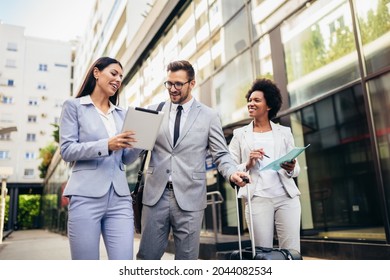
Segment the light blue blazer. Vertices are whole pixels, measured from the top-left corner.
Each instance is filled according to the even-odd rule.
[[[120,196],[125,196],[130,194],[124,166],[136,160],[142,150],[136,149],[128,149],[109,152],[108,147],[108,142],[109,136],[99,114],[92,103],[89,96],[85,96],[80,98],[73,98],[64,102],[59,125],[60,131],[60,150],[63,160],[67,162],[72,162],[71,173],[64,191],[64,196],[70,196],[75,195],[91,197],[100,197],[106,194],[112,184],[116,192]],[[122,108],[116,107],[112,112],[118,133],[120,132],[125,115],[125,111]]]
[[[248,159],[250,151],[253,150],[253,120],[250,124],[234,130],[233,133],[233,137],[229,145],[230,153],[237,164],[240,171],[246,171],[246,163]],[[270,122],[274,139],[275,139],[274,150],[275,159],[283,156],[293,149],[295,145],[293,136],[289,127],[284,126]],[[284,169],[280,169],[278,172],[279,177],[286,191],[291,198],[301,194],[295,183],[293,177],[299,176],[300,168],[298,161],[296,161],[295,167],[291,178]],[[252,169],[248,171],[253,182],[257,182],[260,175],[258,171],[253,171]],[[251,199],[256,189],[255,184],[248,184],[250,196]],[[246,188],[240,188],[238,195],[241,197],[247,198],[247,192]]]

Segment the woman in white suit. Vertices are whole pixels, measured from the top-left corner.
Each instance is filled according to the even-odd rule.
[[[133,259],[133,247],[134,227],[130,193],[125,172],[125,165],[134,161],[139,155],[140,150],[131,148],[136,138],[131,131],[121,133],[121,129],[126,112],[118,106],[118,91],[122,83],[123,73],[122,65],[117,60],[107,57],[102,57],[95,62],[89,70],[77,96],[64,102],[60,122],[60,147],[62,158],[72,165],[71,174],[63,194],[70,198],[68,225],[68,233],[72,259],[99,259],[99,243],[102,235],[109,259]]]
[[[245,97],[248,103],[247,105],[249,116],[253,119],[251,123],[243,127],[234,130],[229,149],[241,171],[248,171],[253,181],[239,190],[239,197],[251,199],[254,235],[255,246],[273,247],[274,228],[276,228],[280,248],[289,249],[294,249],[300,252],[300,230],[301,208],[299,197],[300,193],[293,179],[299,174],[300,168],[297,161],[283,163],[278,171],[269,170],[259,172],[261,168],[289,152],[294,146],[294,139],[289,127],[278,125],[271,121],[276,115],[282,104],[280,91],[273,81],[266,79],[257,79],[253,83]],[[247,224],[251,227],[247,202],[245,212]],[[247,186],[251,197],[247,197]]]

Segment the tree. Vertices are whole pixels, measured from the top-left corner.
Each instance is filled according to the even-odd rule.
[[[57,145],[54,143],[50,143],[50,144],[43,148],[41,148],[39,153],[40,153],[39,157],[43,160],[42,161],[38,168],[40,171],[40,178],[45,178],[47,173],[48,168],[51,162],[53,156],[57,148]]]
[[[55,128],[55,129],[52,134],[53,137],[55,142],[58,143],[59,143],[59,125],[55,123],[50,124]]]

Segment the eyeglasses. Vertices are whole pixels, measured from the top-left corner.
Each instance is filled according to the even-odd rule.
[[[171,89],[173,85],[177,91],[178,90],[182,89],[183,86],[188,83],[192,81],[190,80],[184,83],[178,82],[173,83],[168,81],[164,82],[164,85],[167,89]]]

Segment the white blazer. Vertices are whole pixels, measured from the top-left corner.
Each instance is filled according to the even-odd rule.
[[[229,146],[229,150],[238,167],[239,171],[246,171],[246,163],[248,159],[250,151],[254,149],[253,136],[253,121],[245,126],[234,130],[232,139]],[[293,149],[295,145],[293,136],[289,127],[283,126],[270,122],[274,139],[275,139],[274,152],[275,158],[278,158],[284,155]],[[280,169],[278,172],[279,177],[286,191],[291,198],[301,194],[292,177],[298,177],[300,171],[300,167],[297,160],[295,166],[292,176],[290,177],[284,169]],[[250,198],[252,198],[256,188],[255,183],[245,185],[247,186],[240,189],[237,196],[247,198],[247,192],[246,187],[249,187]],[[252,182],[257,182],[259,177],[259,172],[253,172],[253,170],[248,170],[251,177]]]

